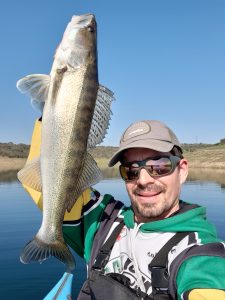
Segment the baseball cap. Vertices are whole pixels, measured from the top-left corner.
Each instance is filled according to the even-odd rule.
[[[121,138],[119,148],[117,152],[113,155],[109,162],[108,166],[111,167],[115,165],[120,159],[123,151],[132,148],[146,148],[162,152],[167,152],[171,151],[174,146],[176,146],[182,151],[182,149],[177,137],[172,130],[163,123],[159,121],[155,120],[141,120],[143,121],[138,121],[132,124],[126,129]]]

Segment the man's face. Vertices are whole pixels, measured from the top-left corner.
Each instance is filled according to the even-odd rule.
[[[173,173],[160,177],[151,177],[147,171],[143,167],[139,173],[139,178],[132,181],[126,182],[126,188],[129,195],[135,216],[135,221],[140,222],[147,222],[166,218],[177,210],[179,209],[179,196],[182,184],[186,179],[188,171],[188,165],[186,159],[181,159]],[[165,153],[143,148],[133,148],[125,151],[123,157],[123,163],[126,163],[136,161],[140,161],[150,157],[168,156],[170,153]]]

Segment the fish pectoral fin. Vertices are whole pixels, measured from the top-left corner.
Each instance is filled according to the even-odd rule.
[[[17,174],[17,176],[20,182],[25,185],[39,192],[43,191],[42,190],[41,174],[40,165],[40,158],[38,157],[28,162],[27,162],[24,168],[21,169]]]
[[[27,96],[31,98],[31,102],[32,106],[42,112],[43,110],[44,105],[47,98],[49,89],[50,81],[50,75],[40,74],[33,74],[24,77],[17,81],[17,87],[20,92],[27,95]]]
[[[67,207],[67,211],[70,212],[74,204],[83,191],[92,185],[96,184],[97,183],[102,180],[102,173],[93,157],[92,158],[91,154],[87,153],[84,163],[83,171],[82,172],[77,183],[74,197],[73,197],[71,202],[70,200]]]
[[[107,132],[107,130],[109,125],[110,117],[112,114],[110,107],[113,100],[115,100],[113,92],[101,85],[100,84],[98,91],[96,103],[93,117],[89,136],[88,141],[88,148],[90,148],[94,147],[102,142]]]

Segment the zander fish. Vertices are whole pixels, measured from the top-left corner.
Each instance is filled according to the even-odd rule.
[[[79,16],[73,16],[71,21],[67,26],[61,42],[56,51],[52,68],[50,75],[36,74],[27,76],[17,81],[17,86],[20,91],[30,96],[33,104],[43,108],[41,146],[40,157],[28,162],[18,174],[18,178],[23,184],[42,192],[43,200],[43,215],[42,224],[34,239],[27,244],[23,250],[20,258],[23,263],[28,263],[32,261],[42,261],[53,255],[66,264],[68,269],[73,270],[75,263],[73,257],[63,238],[62,227],[64,215],[66,210],[70,211],[79,195],[88,187],[100,181],[102,177],[99,168],[87,150],[102,142],[107,130],[111,113],[110,106],[113,99],[113,92],[98,84],[97,51],[97,26],[94,15],[88,14]]]

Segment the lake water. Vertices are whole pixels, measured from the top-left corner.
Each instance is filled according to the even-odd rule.
[[[33,263],[26,265],[20,263],[19,258],[20,252],[23,247],[37,231],[41,222],[41,214],[27,194],[22,188],[15,178],[15,175],[1,174],[0,179],[0,210],[1,214],[0,223],[0,249],[1,253],[0,260],[0,299],[5,299],[9,300],[18,299],[30,299],[35,300],[43,299],[45,296],[61,277],[65,270],[64,265],[54,258],[49,259],[42,264]],[[180,198],[189,202],[194,202],[206,207],[208,212],[208,219],[216,225],[219,237],[225,239],[225,175],[222,171],[219,175],[210,173],[205,175],[202,172],[189,176],[189,180],[184,184],[181,196]],[[118,199],[122,200],[127,203],[129,201],[124,187],[124,183],[119,179],[107,179],[95,186],[102,193],[111,193]],[[86,276],[86,268],[84,262],[77,256],[75,256],[77,265],[74,273],[73,290],[73,299],[75,299],[82,284]]]

